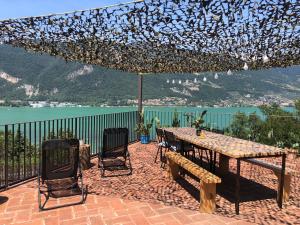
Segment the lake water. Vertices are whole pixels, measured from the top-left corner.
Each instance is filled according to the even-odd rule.
[[[113,113],[133,111],[137,110],[137,107],[77,107],[55,108],[41,108],[19,107],[0,107],[0,125],[27,122],[48,120],[57,119],[87,116]],[[173,112],[175,109],[180,112],[190,112],[201,111],[207,109],[209,113],[231,114],[235,114],[237,112],[253,113],[254,112],[261,113],[257,107],[243,107],[209,108],[185,107],[145,107],[146,111]]]

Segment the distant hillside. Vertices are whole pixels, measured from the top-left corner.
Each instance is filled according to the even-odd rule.
[[[78,63],[67,63],[62,59],[34,53],[29,53],[21,49],[11,47],[4,45],[0,45],[0,99],[4,99],[13,100],[17,99],[24,100],[40,100],[65,101],[92,104],[100,104],[104,103],[113,104],[126,104],[128,99],[136,100],[137,90],[137,76],[133,74],[117,71],[107,69],[96,66],[86,65]],[[157,99],[157,101],[174,101],[185,104],[194,104],[217,103],[222,100],[233,101],[244,99],[256,99],[259,97],[267,95],[274,95],[289,99],[293,99],[300,96],[300,66],[285,68],[277,68],[260,71],[245,71],[235,72],[230,76],[225,73],[218,73],[218,79],[215,79],[215,74],[208,73],[197,76],[190,74],[173,74],[147,75],[144,79],[144,95],[146,99]],[[207,79],[206,83],[203,81],[204,75]],[[173,79],[176,84],[171,84]],[[193,82],[196,77],[197,83]]]

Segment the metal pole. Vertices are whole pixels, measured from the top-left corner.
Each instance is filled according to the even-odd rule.
[[[141,119],[140,113],[142,112],[143,104],[142,105],[143,97],[143,76],[140,74],[138,74],[138,110],[139,114],[138,119],[138,123],[142,122]]]
[[[280,208],[282,208],[283,202],[283,195],[284,179],[285,172],[286,160],[286,154],[283,154],[282,157],[282,167],[281,172],[280,183],[279,198],[278,204]]]
[[[5,142],[4,140],[5,144],[4,142],[5,147],[4,145],[5,151],[5,188],[8,188],[8,125],[5,125]]]
[[[236,183],[235,198],[236,198],[235,201],[235,207],[236,215],[239,215],[239,210],[240,194],[240,163],[241,165],[240,159],[237,159],[237,166],[236,179]]]

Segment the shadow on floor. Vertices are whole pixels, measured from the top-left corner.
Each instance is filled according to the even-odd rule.
[[[246,202],[276,198],[277,191],[254,181],[241,176],[240,179],[240,202]],[[225,175],[221,175],[218,172],[218,168],[216,168],[216,175],[222,178],[222,183],[217,185],[217,195],[219,195],[225,199],[233,203],[235,202],[235,173],[229,172]],[[198,188],[196,187],[190,182],[188,180],[192,179],[198,182],[200,181],[199,179],[188,172],[182,170],[183,173],[180,175],[185,175],[185,177],[181,176],[176,180],[180,186],[186,190],[190,195],[198,201],[199,201],[200,196]],[[202,167],[208,170],[209,166],[207,162],[203,162]]]
[[[0,196],[0,205],[3,204],[8,201],[9,198],[5,196]]]

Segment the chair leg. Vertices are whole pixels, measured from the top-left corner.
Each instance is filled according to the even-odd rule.
[[[41,196],[40,183],[38,183],[38,199],[39,211],[42,211],[56,209],[64,207],[72,206],[84,203],[86,198],[85,199],[85,194],[87,194],[87,190],[85,189],[83,184],[83,180],[82,176],[79,176],[81,188],[81,197],[80,201],[73,203],[69,203],[56,206],[45,208],[46,204],[50,197],[50,195],[51,187],[50,189],[47,185],[47,194],[48,195],[44,194],[46,198],[45,202],[42,205],[41,200]],[[77,185],[78,187],[78,182]],[[39,182],[39,179],[38,180]]]
[[[104,167],[104,163],[102,158],[100,158],[99,163],[100,173],[101,171],[101,177],[105,176],[104,175],[104,172],[105,168]]]
[[[132,173],[132,169],[133,171],[131,161],[129,153],[128,153],[127,157],[129,165],[130,173],[129,172],[130,176]]]
[[[154,162],[155,164],[159,153],[162,153],[161,152],[162,147],[160,146],[158,146],[158,147],[155,158]],[[161,155],[162,154],[160,154],[160,155]]]
[[[39,210],[40,212],[43,208],[42,204],[41,203],[41,197],[40,182],[40,178],[39,174],[37,179],[38,185],[38,200]]]

